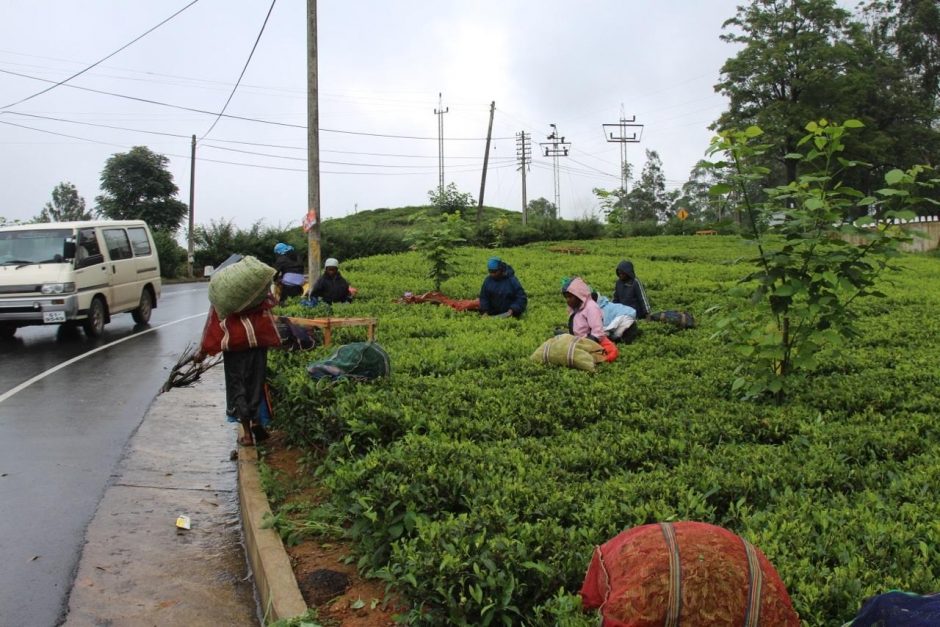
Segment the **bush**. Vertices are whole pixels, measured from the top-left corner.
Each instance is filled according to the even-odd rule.
[[[153,231],[153,235],[160,262],[160,269],[161,277],[171,279],[176,278],[186,271],[186,261],[187,251],[179,245],[173,235],[164,231]]]

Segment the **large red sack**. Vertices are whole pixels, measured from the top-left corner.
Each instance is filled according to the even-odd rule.
[[[600,608],[604,627],[744,626],[799,627],[800,621],[777,572],[761,551],[742,538],[721,527],[698,522],[676,522],[644,525],[624,531],[595,550],[581,590],[584,609]]]

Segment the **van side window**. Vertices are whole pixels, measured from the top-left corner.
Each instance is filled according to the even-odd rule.
[[[103,261],[99,244],[94,228],[87,228],[85,229],[79,229],[78,234],[76,250],[76,263],[81,267]]]
[[[132,250],[126,232],[121,228],[103,229],[104,239],[112,261],[132,258]]]
[[[142,256],[148,256],[152,253],[150,242],[145,229],[141,227],[135,227],[127,229],[131,242],[134,255],[139,257]]]

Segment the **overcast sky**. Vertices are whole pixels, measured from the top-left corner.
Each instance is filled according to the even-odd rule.
[[[619,188],[620,145],[605,141],[603,123],[616,123],[622,114],[643,124],[641,142],[628,145],[628,159],[639,174],[647,148],[659,152],[670,187],[680,187],[712,137],[707,127],[725,108],[725,99],[714,92],[721,65],[736,49],[719,40],[722,22],[735,14],[736,0],[489,0],[459,1],[322,0],[318,5],[319,81],[322,213],[325,219],[372,208],[422,204],[438,183],[438,93],[443,100],[445,179],[478,199],[490,102],[496,104],[485,204],[521,210],[521,176],[516,164],[516,134],[523,130],[533,138],[532,163],[527,182],[528,197],[555,200],[552,161],[541,153],[552,123],[571,145],[569,156],[558,159],[562,217],[579,218],[598,210],[592,188]],[[100,172],[109,156],[140,144],[168,157],[181,200],[188,202],[190,187],[190,136],[198,137],[194,204],[197,225],[230,218],[243,229],[259,219],[276,226],[298,226],[306,210],[306,6],[303,0],[278,0],[226,114],[258,119],[253,122],[222,118],[205,138],[216,116],[133,99],[219,113],[245,65],[271,4],[268,0],[201,0],[135,43],[68,83],[21,103],[16,102],[52,85],[66,78],[109,55],[187,5],[189,0],[146,2],[122,0],[3,0],[0,15],[0,124],[1,218],[28,220],[38,214],[59,182],[72,181],[90,208],[99,192]]]

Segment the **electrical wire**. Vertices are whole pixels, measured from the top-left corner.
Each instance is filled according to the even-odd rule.
[[[214,128],[223,115],[235,94],[248,67],[267,24],[277,0],[272,0],[271,4],[248,57],[235,84],[224,105],[207,131],[200,139],[200,141],[204,140]]]
[[[76,73],[63,80],[58,82],[47,88],[38,92],[2,107],[0,109],[7,109],[11,107],[25,102],[54,89],[81,75],[127,48],[169,21],[198,2],[200,0],[192,0],[191,2],[155,26],[151,28],[133,40],[113,52]]]
[[[0,124],[91,143],[128,149],[130,146],[61,133],[0,120]],[[307,168],[293,168],[210,159],[198,156],[197,161],[272,170],[302,172],[307,172]],[[395,172],[386,172],[376,171],[372,172],[338,171],[321,170],[321,174],[362,175],[373,176],[402,176],[415,175],[426,176],[429,171]],[[469,167],[461,168],[450,168],[448,172],[460,173],[479,172],[480,168],[476,167]],[[189,160],[192,156],[170,153],[162,153],[166,156]],[[492,169],[511,167],[515,165],[511,164],[492,166]],[[433,170],[437,166],[428,166]]]
[[[66,84],[64,86],[72,89],[116,97],[129,100],[197,113],[216,116],[220,113],[185,106],[95,89]],[[325,128],[321,127],[318,131],[322,132],[384,138],[438,141],[439,137],[430,137],[386,134]],[[230,114],[222,114],[223,118],[307,130],[307,125],[280,122]],[[0,73],[50,83],[54,81],[7,70],[0,69]],[[446,141],[486,141],[486,137],[445,137]],[[507,140],[514,139],[514,137],[494,137],[490,140]]]

